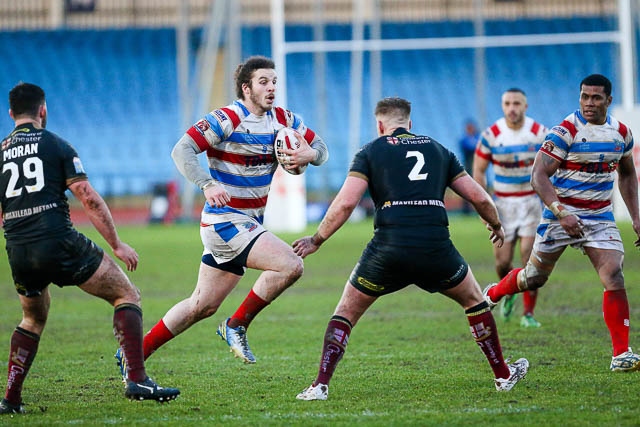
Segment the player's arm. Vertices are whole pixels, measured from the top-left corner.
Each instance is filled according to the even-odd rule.
[[[538,151],[535,158],[531,176],[531,185],[542,201],[552,212],[558,219],[563,228],[571,237],[578,238],[583,236],[582,223],[578,217],[567,210],[560,202],[550,179],[555,173],[560,165],[560,161],[554,158],[542,151]]]
[[[328,160],[329,156],[328,148],[326,144],[322,138],[315,134],[313,139],[310,144],[311,148],[316,151],[316,156],[314,160],[309,162],[315,166],[319,166],[323,164]]]
[[[472,171],[472,175],[475,181],[479,183],[487,191],[487,183],[486,172],[491,161],[492,155],[490,145],[486,138],[486,131],[481,135],[475,147]]]
[[[486,225],[488,230],[491,232],[490,239],[497,247],[501,247],[504,240],[504,231],[501,224],[496,206],[491,197],[481,185],[465,172],[459,175],[452,181],[451,186],[452,190],[474,206],[474,208],[478,213]]]
[[[368,181],[360,175],[350,175],[346,179],[342,187],[330,206],[319,226],[316,233],[312,236],[307,236],[297,240],[292,245],[295,253],[304,258],[304,257],[317,251],[321,244],[332,236],[349,218],[361,199],[368,187]]]
[[[559,202],[557,195],[549,178],[553,176],[559,167],[560,161],[540,151],[538,151],[535,158],[531,176],[531,185],[545,205],[549,206],[554,202]]]
[[[634,231],[639,238],[633,243],[637,246],[640,246],[640,217],[638,203],[638,184],[635,166],[632,156],[626,156],[620,160],[617,171],[618,173],[618,187],[622,198],[627,208],[631,218]]]
[[[95,228],[101,235],[112,249],[115,256],[124,263],[129,271],[133,271],[137,268],[138,260],[138,255],[135,250],[125,243],[120,240],[110,211],[104,200],[91,185],[88,180],[77,180],[70,183],[68,187],[73,194],[81,203],[86,214]]]
[[[486,172],[488,168],[489,164],[489,159],[485,157],[480,155],[477,149],[474,155],[473,166],[473,179],[481,185],[483,189],[487,190],[487,183]]]
[[[203,192],[207,201],[211,206],[220,207],[225,206],[231,198],[222,185],[213,179],[208,171],[204,170],[200,164],[197,156],[201,152],[198,146],[189,135],[185,134],[176,144],[171,152],[171,156],[177,168],[183,176],[191,182],[197,185]]]

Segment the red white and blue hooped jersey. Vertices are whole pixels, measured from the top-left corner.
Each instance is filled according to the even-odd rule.
[[[525,116],[524,124],[520,129],[516,130],[509,128],[504,117],[499,119],[482,133],[476,149],[476,155],[491,162],[495,171],[494,185],[494,196],[499,197],[518,197],[536,194],[530,183],[532,170],[535,157],[543,142],[548,131],[546,127],[533,119]]]
[[[281,107],[275,107],[260,117],[252,113],[237,99],[233,104],[213,110],[186,131],[201,152],[207,152],[209,170],[213,179],[222,184],[230,196],[230,200],[225,207],[213,207],[206,203],[203,212],[209,214],[242,213],[254,218],[259,222],[263,222],[269,189],[278,164],[274,150],[274,141],[277,132],[284,127],[290,127],[299,132],[310,145],[316,136],[312,130],[307,128],[299,116]]]
[[[578,109],[565,118],[562,123],[552,128],[540,151],[562,163],[551,180],[560,202],[571,212],[585,220],[604,221],[614,221],[612,201],[615,179],[615,172],[621,159],[632,155],[634,141],[630,128],[608,114],[605,124],[595,125],[587,122]],[[546,207],[543,213],[543,221],[549,222],[557,219]]]

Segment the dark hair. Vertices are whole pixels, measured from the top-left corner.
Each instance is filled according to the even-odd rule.
[[[605,92],[606,96],[610,96],[612,89],[612,83],[608,78],[603,75],[599,74],[593,74],[586,77],[581,81],[580,86],[581,91],[583,85],[590,86],[599,86],[603,87]]]
[[[389,115],[393,113],[404,116],[402,118],[409,118],[411,111],[411,103],[403,98],[395,97],[387,97],[380,100],[377,104],[374,112],[375,116],[382,115]]]
[[[526,93],[521,89],[516,87],[513,87],[506,90],[505,93],[519,93],[526,97]]]
[[[20,82],[9,93],[9,105],[14,116],[20,116],[24,115],[36,117],[37,116],[40,108],[45,102],[45,94],[42,88],[36,85],[28,83]]]
[[[272,59],[262,56],[251,56],[243,63],[239,64],[235,71],[236,95],[239,99],[243,98],[242,84],[247,84],[249,85],[254,72],[259,69],[275,69],[275,64]]]

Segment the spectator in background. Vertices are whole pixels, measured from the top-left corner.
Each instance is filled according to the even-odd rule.
[[[612,355],[610,370],[618,373],[640,370],[640,355],[634,353],[629,346],[630,313],[623,272],[624,246],[613,215],[612,200],[616,179],[621,196],[629,212],[636,237],[640,237],[640,216],[638,202],[638,184],[632,151],[634,142],[630,129],[607,113],[612,101],[612,85],[608,78],[598,73],[583,79],[580,84],[579,109],[570,114],[558,125],[552,128],[536,157],[532,172],[532,184],[545,206],[537,232],[532,253],[525,268],[512,269],[498,284],[491,284],[484,289],[485,299],[492,307],[505,296],[538,288],[546,283],[560,257],[568,246],[579,249],[588,257],[604,288],[601,311],[612,341]],[[640,247],[640,238],[633,243]]]
[[[2,173],[0,177],[0,197],[8,260],[22,309],[22,320],[11,335],[6,394],[0,403],[0,414],[13,414],[25,412],[22,400],[22,387],[38,350],[40,338],[47,322],[51,301],[49,286],[52,282],[61,287],[76,286],[85,292],[103,299],[114,306],[113,329],[130,367],[125,379],[125,395],[132,399],[166,401],[175,399],[180,393],[178,389],[160,387],[146,374],[142,350],[142,315],[139,292],[115,261],[87,237],[75,230],[70,220],[69,207],[65,192],[68,188],[80,202],[92,223],[112,249],[114,255],[124,263],[129,271],[134,271],[138,264],[138,255],[134,249],[120,240],[107,205],[89,182],[81,161],[74,148],[58,136],[46,130],[47,108],[44,91],[38,86],[28,83],[20,83],[9,92],[10,117],[15,121],[15,129],[1,142]]]
[[[513,260],[516,244],[520,240],[520,265],[524,266],[528,261],[533,245],[536,230],[542,211],[541,202],[531,185],[531,172],[536,154],[540,148],[547,133],[547,128],[526,115],[528,106],[525,92],[518,88],[511,88],[502,93],[501,104],[504,115],[482,133],[474,158],[473,177],[483,188],[487,189],[487,179],[486,174],[489,164],[493,164],[495,175],[493,186],[493,195],[505,233],[504,246],[494,247],[495,267],[500,280],[513,268]],[[523,293],[523,314],[520,324],[524,327],[540,327],[540,323],[534,318],[534,311],[537,299],[537,289]],[[512,315],[516,296],[513,295],[503,299],[501,310],[502,317],[507,321]]]
[[[458,142],[458,144],[463,156],[464,167],[468,174],[471,175],[473,171],[474,154],[480,133],[476,122],[472,119],[466,119],[464,134]],[[463,199],[462,208],[462,212],[465,214],[470,214],[474,211],[472,205],[467,201]]]

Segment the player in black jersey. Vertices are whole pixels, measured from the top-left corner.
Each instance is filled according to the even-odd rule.
[[[139,291],[113,259],[88,238],[74,229],[70,219],[69,208],[65,192],[67,187],[81,203],[92,223],[113,250],[114,255],[124,263],[129,271],[134,271],[138,263],[138,255],[135,250],[119,239],[110,211],[101,196],[92,188],[75,149],[60,137],[46,130],[47,108],[44,91],[39,86],[21,82],[9,92],[10,115],[16,127],[1,143],[2,173],[0,177],[0,199],[8,259],[23,311],[23,318],[12,334],[8,367],[8,382],[5,396],[0,403],[0,414],[23,413],[22,386],[36,354],[40,337],[46,324],[50,305],[49,283],[61,286],[77,286],[89,294],[100,297],[114,306],[113,326],[115,335],[126,355],[129,371],[125,394],[130,399],[166,401],[174,399],[180,394],[178,389],[160,387],[146,375],[142,352],[142,316]]]
[[[529,363],[524,357],[509,365],[504,361],[494,318],[468,265],[450,240],[447,214],[444,203],[445,190],[449,187],[473,205],[487,225],[491,241],[496,245],[503,244],[504,234],[496,208],[490,196],[468,174],[453,153],[431,138],[411,133],[410,102],[400,98],[385,98],[378,102],[375,113],[379,138],[366,145],[356,154],[345,182],[313,236],[304,237],[293,242],[294,251],[302,257],[312,254],[345,223],[368,188],[375,205],[374,235],[364,251],[345,286],[343,294],[326,329],[319,371],[315,381],[296,397],[301,400],[325,400],[328,396],[328,384],[338,363],[344,354],[352,328],[377,298],[413,284],[429,292],[439,292],[459,303],[465,310],[473,336],[485,355],[494,373],[496,390],[507,391],[526,375]]]

